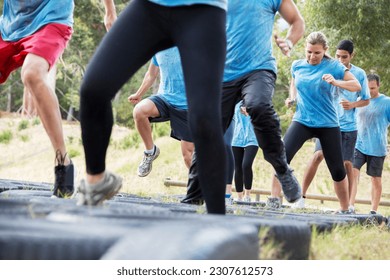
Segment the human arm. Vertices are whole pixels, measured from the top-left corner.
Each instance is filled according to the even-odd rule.
[[[363,99],[356,101],[352,102],[344,99],[342,99],[340,103],[344,110],[350,110],[354,108],[363,107],[368,105],[370,101],[369,99],[367,100],[361,100]]]
[[[103,2],[105,9],[104,23],[107,31],[109,31],[117,18],[116,8],[115,5],[114,0],[103,0]]]
[[[290,56],[291,49],[302,37],[304,33],[305,29],[305,22],[293,0],[283,0],[281,4],[279,9],[279,13],[286,22],[290,25],[286,38],[283,39],[278,37],[276,34],[274,37],[276,43],[284,55]],[[289,46],[289,41],[291,43]]]
[[[343,80],[337,80],[330,74],[324,74],[322,77],[323,80],[332,85],[338,87],[345,89],[352,92],[356,92],[361,90],[361,86],[360,84],[353,74],[348,71],[345,71]]]
[[[293,106],[296,102],[297,91],[295,85],[295,80],[296,79],[292,78],[290,83],[289,96],[285,101],[285,105],[288,107],[289,107]]]
[[[128,101],[132,103],[132,104],[136,104],[141,101],[142,97],[153,84],[159,74],[159,68],[160,67],[156,66],[152,61],[149,66],[148,70],[145,74],[144,78],[140,87],[135,94],[133,94],[128,97]]]

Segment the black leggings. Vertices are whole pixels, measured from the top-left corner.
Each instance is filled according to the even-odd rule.
[[[233,146],[232,148],[234,156],[235,166],[235,174],[234,172],[235,187],[237,192],[243,192],[244,185],[246,190],[251,190],[253,181],[253,174],[252,165],[256,156],[259,147],[257,146],[237,147]]]
[[[188,120],[199,163],[199,179],[209,213],[225,213],[224,195],[225,191],[225,173],[226,152],[224,146],[221,117],[221,88],[226,50],[226,37],[225,32],[226,12],[219,8],[208,5],[198,5],[171,7],[162,6],[143,0],[133,0],[121,14],[111,29],[103,39],[88,66],[80,91],[80,117],[87,173],[92,175],[101,173],[106,169],[105,160],[113,123],[113,118],[111,101],[121,88],[135,73],[144,64],[157,52],[177,45],[181,57],[189,109]]]
[[[320,140],[324,157],[328,168],[334,181],[339,182],[345,179],[346,173],[343,161],[341,142],[341,133],[339,127],[329,128],[311,128],[294,121],[293,121],[287,131],[284,138],[287,160],[289,164],[294,156],[307,140],[315,137]]]

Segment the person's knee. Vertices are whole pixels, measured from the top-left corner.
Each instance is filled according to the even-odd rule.
[[[35,87],[33,86],[43,82],[44,82],[44,78],[45,78],[43,74],[35,68],[31,67],[32,68],[24,68],[21,73],[21,79],[24,85],[30,89]],[[34,94],[34,92],[31,92],[31,94]]]
[[[152,116],[151,115],[150,111],[146,105],[142,102],[136,105],[133,110],[133,117],[136,122],[142,119],[148,118]]]
[[[341,169],[333,170],[331,174],[332,176],[333,181],[338,182],[340,182],[345,179],[346,175],[346,172],[344,168]]]

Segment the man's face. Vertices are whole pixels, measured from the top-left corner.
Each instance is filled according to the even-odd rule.
[[[375,97],[379,96],[379,85],[378,85],[376,80],[371,80],[373,81],[368,81],[368,85],[370,92],[370,94],[371,98],[375,98]]]
[[[337,51],[336,49],[336,56],[335,54],[336,59],[344,65],[344,66],[349,67],[351,59],[352,59],[353,55],[351,55],[348,51],[344,50],[342,50],[338,49]]]

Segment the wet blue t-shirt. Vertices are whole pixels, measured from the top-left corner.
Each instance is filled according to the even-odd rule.
[[[0,28],[2,39],[5,41],[17,41],[36,32],[38,30],[43,26],[52,23],[58,23],[70,26],[73,26],[73,14],[74,4],[73,0],[23,0],[19,1],[9,0],[4,0],[3,10],[3,14],[0,18]]]
[[[343,80],[345,72],[347,69],[343,64],[336,60],[324,57],[319,65],[311,65],[304,59],[294,61],[291,68],[292,76],[295,80],[295,85],[297,89],[297,105],[293,120],[309,127],[339,127],[339,122],[338,117],[331,90],[332,86],[323,80],[322,77],[325,74],[331,74],[336,80]]]
[[[149,1],[160,5],[167,6],[180,6],[185,5],[204,4],[214,6],[221,8],[225,10],[227,9],[227,0],[149,0]]]
[[[344,110],[340,104],[340,101],[343,99],[352,102],[359,100],[369,100],[370,96],[367,78],[365,72],[360,68],[351,64],[350,72],[354,75],[359,82],[361,86],[361,91],[357,92],[351,92],[347,90],[337,87],[332,87],[334,95],[335,103],[336,108],[337,106],[340,125],[341,132],[351,132],[357,130],[356,119],[356,108],[349,110]]]
[[[381,94],[376,98],[370,99],[369,105],[357,109],[357,118],[358,134],[355,148],[366,155],[381,157],[387,155],[387,130],[390,123],[390,98],[382,94]]]
[[[233,116],[234,128],[233,137],[231,145],[237,147],[258,146],[258,144],[254,131],[250,116],[246,116],[240,112],[240,106],[242,106],[242,101],[236,104],[234,118]]]
[[[180,109],[188,109],[186,96],[184,79],[183,74],[179,52],[177,47],[173,47],[162,51],[157,53],[152,59],[153,64],[159,67],[160,73],[160,82],[158,92],[157,94],[167,102],[173,106]]]
[[[275,15],[280,7],[282,0],[228,0],[227,25],[227,55],[224,74],[224,82],[231,81],[255,70],[270,70],[276,73],[276,61],[272,54],[272,37]]]

